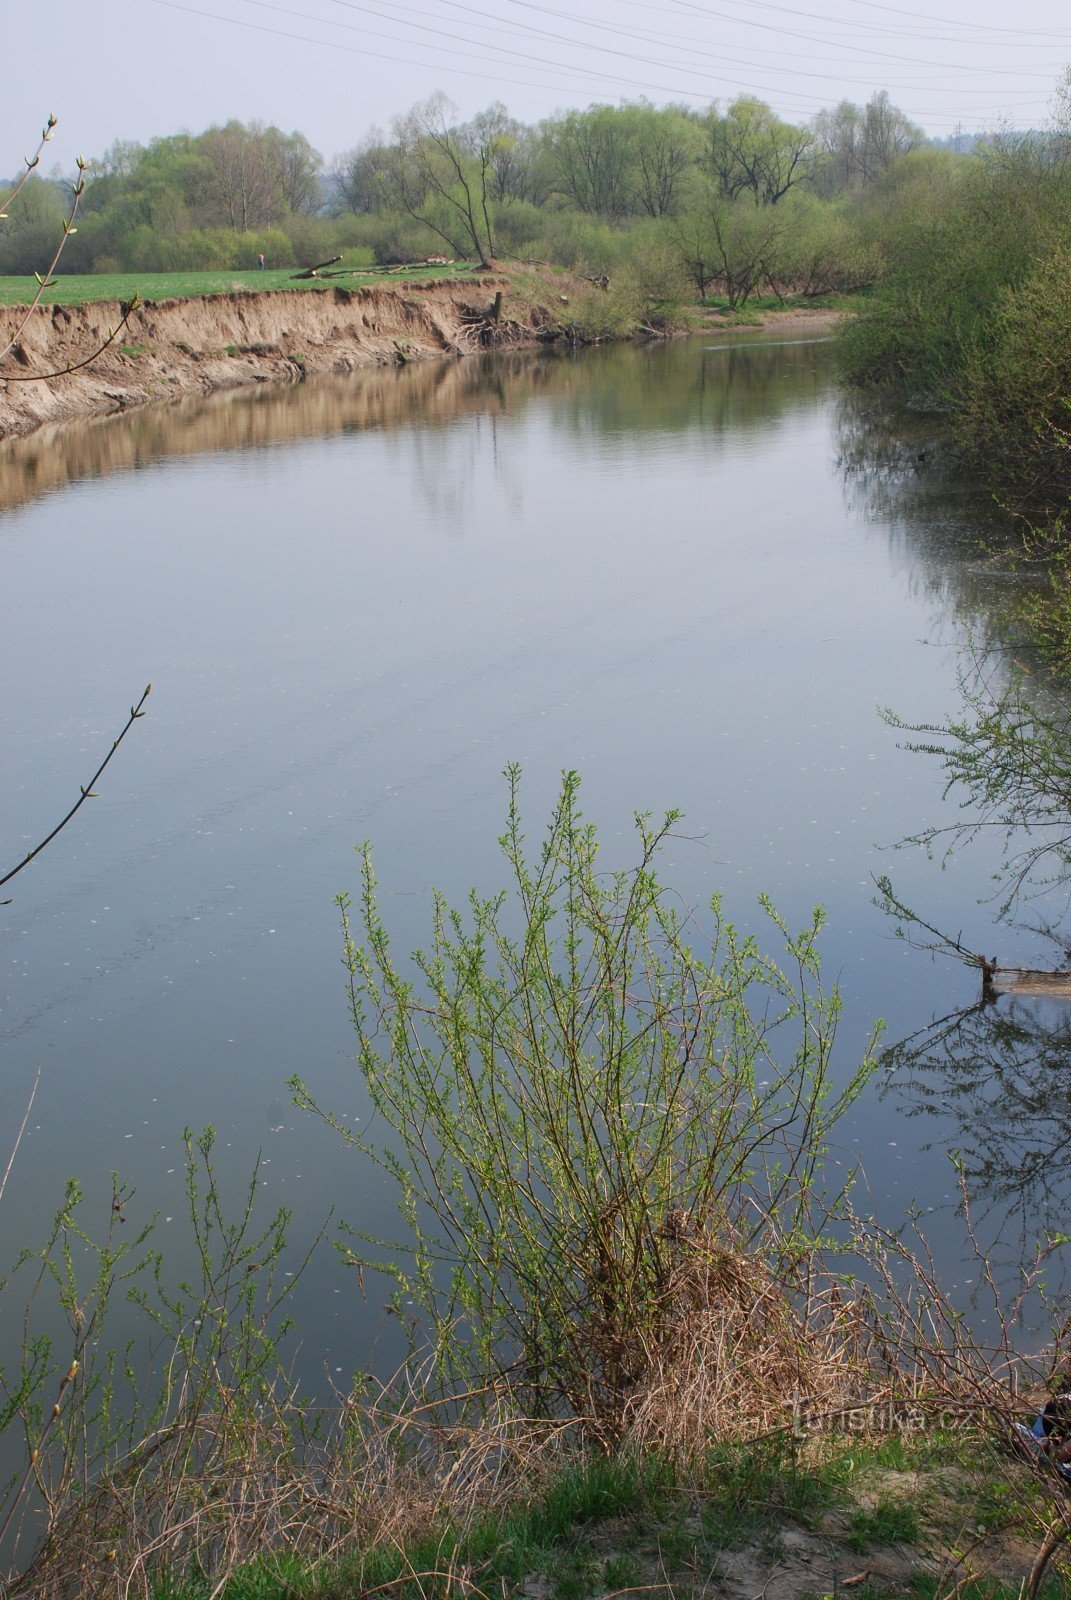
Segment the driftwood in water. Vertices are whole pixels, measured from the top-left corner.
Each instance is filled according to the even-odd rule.
[[[1015,968],[1003,968],[983,957],[978,960],[981,968],[983,1000],[991,1000],[1000,995],[1031,996],[1071,1001],[1071,972],[1060,972]]]
[[[980,969],[982,980],[982,1005],[991,1003],[1000,995],[1047,998],[1071,1002],[1071,970],[1057,971],[998,966],[996,957],[989,959],[967,947],[960,936],[952,937],[926,921],[897,897],[887,876],[876,879],[883,906],[902,922],[922,928],[935,937],[935,943],[915,944],[918,948],[953,955],[967,965]]]
[[[328,260],[306,268],[292,275],[293,280],[306,280],[315,278],[321,270],[334,265],[342,260],[342,255],[337,255]]]

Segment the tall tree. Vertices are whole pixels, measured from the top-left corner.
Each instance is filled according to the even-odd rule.
[[[815,143],[812,130],[782,121],[764,101],[742,96],[731,103],[723,115],[714,107],[707,118],[707,165],[723,199],[731,201],[749,192],[756,203],[774,205],[809,175],[809,161]]]
[[[336,209],[349,211],[358,216],[372,214],[381,210],[389,203],[393,153],[381,128],[371,127],[362,142],[335,157],[332,166]]]
[[[460,128],[449,120],[457,108],[439,92],[395,121],[389,178],[391,197],[406,213],[435,232],[457,256],[481,261],[495,254],[489,191],[490,160],[488,139],[470,128]]]
[[[211,128],[198,141],[207,166],[207,201],[216,214],[215,219],[240,232],[268,225],[278,219],[285,207],[280,171],[262,126],[232,121],[223,126]]]
[[[816,173],[816,187],[828,194],[850,192],[870,187],[882,177],[897,157],[923,147],[927,142],[925,134],[892,102],[884,89],[874,94],[864,107],[845,100],[834,108],[820,111],[811,123],[819,156]]]
[[[630,176],[636,210],[653,218],[672,216],[679,210],[688,178],[698,165],[702,147],[702,134],[696,119],[680,107],[657,108],[644,100],[626,109],[631,127],[630,152]]]
[[[627,123],[616,106],[594,105],[583,111],[571,111],[551,119],[543,125],[544,138],[551,161],[555,188],[582,210],[613,219],[628,215],[630,208],[629,159],[630,155]]]
[[[284,135],[278,127],[271,126],[263,134],[271,155],[277,165],[279,185],[287,208],[294,215],[312,216],[322,212],[324,198],[319,178],[323,169],[323,157],[299,130]]]

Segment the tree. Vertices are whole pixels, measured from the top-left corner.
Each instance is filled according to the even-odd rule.
[[[897,157],[921,148],[927,143],[925,133],[892,103],[886,90],[875,93],[864,108],[844,100],[833,109],[820,111],[813,120],[812,128],[820,157],[816,169],[817,185],[827,193],[845,193],[871,187],[887,172]]]
[[[12,210],[0,239],[0,273],[29,277],[46,261],[57,239],[62,237],[67,210],[55,185],[33,174],[23,187],[17,205]]]
[[[729,310],[740,310],[775,269],[775,253],[791,223],[775,206],[753,205],[747,197],[734,200],[714,200],[700,218],[691,218],[676,232],[677,248],[696,284],[717,282],[724,288]]]
[[[490,168],[488,181],[490,197],[498,204],[521,201],[535,204],[545,198],[545,177],[541,169],[539,141],[532,130],[508,115],[505,106],[497,102],[473,119],[471,128],[480,130],[481,136],[490,136],[489,145]]]
[[[815,142],[811,130],[781,121],[764,101],[742,96],[731,103],[723,116],[714,107],[707,119],[707,164],[723,199],[732,200],[748,192],[757,204],[776,205],[791,189],[809,176],[809,161]]]
[[[373,126],[361,143],[335,157],[332,166],[332,176],[338,210],[347,210],[358,216],[371,214],[382,210],[391,200],[392,151],[381,129]]]
[[[630,209],[628,124],[617,108],[596,104],[585,111],[570,111],[543,124],[543,134],[550,159],[555,188],[582,210],[613,219],[627,215]]]
[[[492,136],[489,124],[460,128],[449,121],[456,108],[442,93],[436,93],[394,123],[395,138],[388,173],[388,190],[394,202],[411,217],[436,233],[456,256],[483,261],[495,255],[489,192]]]
[[[659,109],[642,100],[638,105],[626,108],[631,126],[631,150],[630,175],[636,208],[653,219],[675,215],[680,207],[688,179],[698,164],[702,147],[702,134],[696,120],[682,108],[673,106]]]
[[[224,126],[209,129],[198,141],[207,166],[206,202],[213,214],[212,218],[239,232],[269,225],[280,217],[285,208],[282,172],[274,150],[262,126],[231,121]]]
[[[768,262],[770,285],[781,298],[790,292],[807,299],[832,293],[848,293],[872,285],[880,262],[879,253],[862,238],[858,227],[843,208],[821,200],[804,189],[797,189],[781,203],[787,226]]]
[[[323,200],[320,177],[323,167],[323,158],[302,133],[295,131],[287,135],[272,125],[264,134],[269,151],[277,166],[279,184],[286,208],[294,215],[309,216],[316,215],[322,210]]]

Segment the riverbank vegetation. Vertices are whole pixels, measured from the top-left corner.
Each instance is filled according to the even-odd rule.
[[[527,843],[512,772],[502,893],[454,907],[437,898],[426,950],[399,962],[382,919],[369,852],[355,904],[342,897],[344,951],[361,1084],[379,1114],[369,1135],[299,1082],[294,1094],[396,1187],[399,1233],[388,1242],[341,1231],[338,1269],[355,1286],[385,1274],[410,1351],[394,1377],[372,1376],[373,1352],[358,1351],[351,1380],[317,1400],[304,1397],[287,1366],[288,1312],[316,1239],[295,1259],[286,1212],[259,1219],[257,1173],[236,1216],[222,1202],[211,1133],[185,1139],[192,1269],[177,1283],[135,1198],[116,1184],[101,1239],[71,1186],[48,1238],[3,1280],[4,1307],[28,1306],[0,1372],[0,1428],[19,1456],[0,1492],[3,1594],[249,1600],[384,1593],[569,1599],[634,1591],[811,1597],[855,1586],[864,1596],[1008,1596],[1045,1579],[1048,1530],[1067,1531],[1067,1486],[1044,1451],[1016,1453],[1016,1427],[1067,1381],[1066,1319],[1044,1299],[1047,1242],[1008,1299],[979,1254],[986,1304],[974,1333],[911,1229],[892,1235],[862,1215],[836,1126],[874,1067],[837,1057],[838,993],[822,981],[820,914],[795,931],[765,902],[767,940],[737,935],[714,902],[702,915],[677,906],[658,876],[658,856],[680,819],[637,819],[638,864],[607,872],[570,774],[542,840]],[[511,242],[583,274],[607,321],[714,291],[737,313],[760,293],[812,295],[874,282],[874,308],[849,340],[853,370],[947,414],[959,446],[988,464],[1002,493],[1043,505],[1045,550],[1056,550],[1063,451],[1064,170],[1058,144],[1004,141],[963,160],[917,147],[911,129],[868,158],[868,114],[847,108],[864,155],[833,121],[807,138],[740,101],[709,122],[648,108],[605,108],[556,120],[538,148],[556,163],[556,200],[489,192],[502,133],[461,135],[426,109],[398,129],[385,161],[393,207],[323,218],[279,178],[287,218],[352,232],[350,266],[427,247],[428,229],[475,263]],[[245,256],[274,242],[236,211],[213,245]],[[144,247],[197,234],[188,211],[169,235],[150,217]],[[995,260],[979,258],[980,221],[1003,217]],[[987,798],[986,746],[957,778]],[[653,123],[684,142],[642,165]],[[286,250],[342,242],[292,225]],[[383,154],[365,148],[353,158],[361,183]],[[991,746],[1006,784],[1004,728]],[[1027,1307],[1041,1353],[1024,1351]],[[614,167],[615,137],[634,162]],[[297,143],[267,146],[311,161]]]
[[[842,337],[847,374],[855,382],[877,386],[917,412],[932,414],[939,442],[952,445],[985,482],[1006,512],[1001,549],[1024,558],[1039,580],[1025,607],[1026,635],[1061,666],[1071,661],[1071,580],[1063,531],[1071,488],[1071,360],[1071,78],[1064,78],[1049,129],[1042,135],[1008,135],[962,163],[931,159],[900,170],[905,189],[898,207],[900,224],[888,237],[884,270],[867,304]]]
[[[992,499],[982,556],[1018,578],[997,621],[970,618],[975,634],[960,675],[961,711],[940,721],[888,713],[915,751],[939,759],[958,813],[904,841],[945,860],[983,833],[1001,839],[1004,851],[992,894],[999,918],[1013,924],[1030,904],[1032,923],[1052,941],[1053,961],[1062,972],[1068,965],[1068,755],[1071,733],[1060,680],[1071,670],[1071,559],[1066,538],[1071,494],[1071,84],[1068,73],[1055,99],[1051,123],[1042,134],[1008,136],[976,150],[969,163],[932,160],[901,168],[900,224],[889,243],[883,273],[857,316],[843,326],[840,341],[845,373],[875,404],[877,427],[895,441],[882,466],[893,483],[917,482],[921,461],[970,472]],[[933,928],[925,911],[904,906],[888,878],[880,885],[887,907],[923,941],[981,965],[983,958]],[[942,1048],[962,1024],[965,1038],[972,1030],[966,1013],[934,1027]]]
[[[681,911],[657,876],[657,856],[679,821],[637,819],[638,860],[630,870],[607,871],[570,775],[541,842],[526,844],[513,772],[502,893],[455,909],[437,899],[428,949],[402,965],[392,956],[367,855],[356,912],[344,900],[345,956],[361,1074],[381,1112],[369,1136],[330,1116],[361,1164],[377,1163],[397,1188],[399,1235],[387,1243],[342,1230],[339,1268],[354,1286],[386,1273],[410,1350],[395,1378],[375,1379],[365,1350],[344,1387],[310,1401],[288,1373],[286,1317],[315,1239],[294,1257],[286,1212],[260,1220],[256,1172],[235,1215],[222,1202],[211,1133],[186,1137],[186,1207],[193,1262],[177,1284],[135,1197],[116,1186],[103,1241],[85,1223],[78,1189],[69,1189],[49,1238],[5,1279],[2,1306],[29,1305],[0,1382],[0,1422],[22,1451],[0,1500],[7,1596],[101,1595],[246,1600],[362,1594],[579,1597],[638,1589],[697,1595],[713,1581],[741,1600],[792,1572],[785,1596],[830,1592],[849,1582],[869,1595],[991,1593],[1027,1568],[1066,1491],[1044,1453],[1016,1456],[1014,1422],[1036,1408],[1064,1369],[1059,1331],[1034,1360],[1021,1353],[1023,1306],[1045,1307],[1041,1256],[1006,1301],[982,1263],[990,1303],[978,1338],[937,1282],[924,1248],[858,1217],[835,1123],[869,1072],[834,1063],[839,997],[821,983],[819,916],[795,934],[766,906],[772,952],[722,922]],[[151,1331],[147,1364],[142,1333],[110,1334],[122,1300]]]
[[[339,257],[345,270],[419,262],[529,261],[569,269],[615,292],[623,278],[656,286],[658,298],[672,305],[720,292],[735,312],[755,294],[819,296],[865,288],[880,269],[881,245],[864,215],[900,159],[927,141],[882,92],[864,107],[845,103],[803,125],[788,124],[761,101],[746,96],[700,111],[638,102],[561,113],[531,127],[517,122],[500,103],[462,124],[444,96],[434,96],[334,160],[329,171],[302,134],[236,121],[203,132],[158,138],[145,147],[119,141],[88,166],[76,224],[65,241],[64,275],[252,273],[267,287],[272,273]],[[69,211],[67,184],[33,174],[0,234],[0,277],[17,278],[43,270]],[[144,295],[170,292],[142,283]]]

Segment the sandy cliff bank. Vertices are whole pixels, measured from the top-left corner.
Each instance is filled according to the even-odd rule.
[[[407,283],[403,290],[373,285],[352,290],[241,292],[207,298],[146,302],[135,309],[116,341],[80,372],[64,372],[101,344],[124,313],[118,302],[37,308],[21,335],[10,369],[14,375],[60,372],[46,381],[0,381],[0,436],[23,433],[46,422],[121,410],[155,400],[264,382],[294,380],[304,374],[353,371],[357,368],[468,353],[496,342],[516,346],[552,335],[563,308],[553,310],[517,293],[505,277],[489,275],[457,282]],[[501,323],[481,325],[476,318],[489,311],[499,290],[505,292]],[[0,307],[0,334],[15,327],[25,313],[19,307]]]
[[[124,308],[115,300],[76,307],[40,306],[31,314],[5,367],[14,381],[0,378],[0,438],[23,434],[44,424],[116,412],[158,401],[263,383],[295,381],[305,375],[333,373],[501,348],[523,348],[560,336],[591,286],[556,273],[551,284],[495,273],[458,280],[299,291],[242,291],[209,297],[144,302],[133,311],[118,337],[98,357],[76,371],[67,371],[98,349],[121,320]],[[803,310],[769,317],[767,330],[822,332],[835,318],[828,312]],[[0,306],[0,347],[22,323],[24,308]],[[710,314],[695,331],[747,337],[758,330],[719,326],[720,319]],[[492,322],[490,314],[498,293],[503,295],[500,320]],[[40,381],[18,381],[31,374],[50,374]]]

